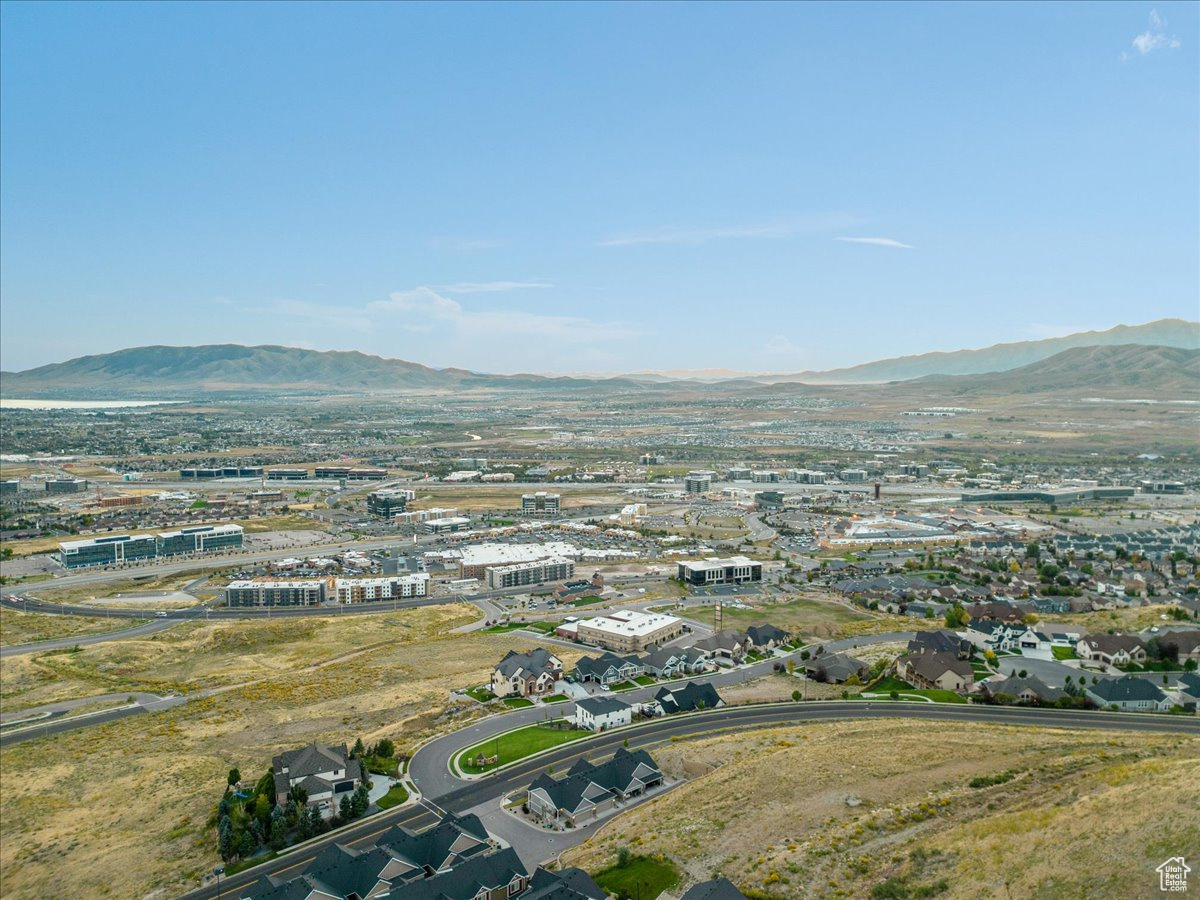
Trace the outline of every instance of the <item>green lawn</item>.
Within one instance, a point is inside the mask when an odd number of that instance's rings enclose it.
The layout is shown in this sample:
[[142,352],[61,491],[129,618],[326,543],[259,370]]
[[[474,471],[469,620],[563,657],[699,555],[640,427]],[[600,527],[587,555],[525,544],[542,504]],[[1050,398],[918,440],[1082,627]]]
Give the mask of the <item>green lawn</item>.
[[496,695],[489,690],[481,686],[466,690],[467,695],[480,702],[485,703],[491,700],[496,699]]
[[568,701],[570,698],[562,694],[555,694],[542,698],[542,704],[563,702]]
[[603,602],[603,598],[596,595],[589,595],[571,600],[565,604],[573,607],[577,607],[596,603]]
[[528,626],[523,623],[510,623],[497,625],[482,629],[482,633],[488,634],[505,633],[526,628]]
[[893,690],[910,692],[914,690],[913,686],[907,682],[893,676],[887,676],[867,689],[873,692],[881,692],[886,693]]
[[1076,651],[1070,647],[1052,647],[1052,652],[1055,660],[1062,660],[1077,659],[1078,657]]
[[646,675],[636,677],[635,681],[638,685],[645,686],[649,686],[656,683],[656,679],[652,676]]
[[610,685],[610,690],[614,692],[626,691],[634,689],[640,685],[634,681],[624,681]]
[[[899,701],[911,700],[915,697],[923,697],[939,703],[967,703],[966,699],[952,691],[937,689],[897,689]],[[873,693],[871,697],[859,695],[851,698],[868,702],[877,701],[891,701],[890,690],[877,694],[873,688],[869,693]]]
[[680,870],[669,858],[644,856],[633,856],[625,866],[612,866],[594,874],[594,878],[598,885],[621,900],[648,900],[676,887],[680,880]]
[[398,777],[400,770],[400,762],[395,758],[389,758],[373,756],[364,756],[362,760],[369,772],[377,774],[388,775]]
[[504,705],[511,709],[516,709],[529,707],[533,705],[533,701],[522,697],[507,697],[502,700]]
[[385,810],[402,804],[407,801],[409,795],[403,784],[396,784],[390,788],[390,790],[377,801],[376,804],[380,810]]
[[[494,738],[469,748],[459,754],[454,763],[460,771],[470,774],[479,774],[500,765],[511,763],[547,749],[592,735],[591,731],[553,728],[542,725],[532,725]],[[477,754],[500,757],[495,765],[480,767],[474,766],[473,759]]]

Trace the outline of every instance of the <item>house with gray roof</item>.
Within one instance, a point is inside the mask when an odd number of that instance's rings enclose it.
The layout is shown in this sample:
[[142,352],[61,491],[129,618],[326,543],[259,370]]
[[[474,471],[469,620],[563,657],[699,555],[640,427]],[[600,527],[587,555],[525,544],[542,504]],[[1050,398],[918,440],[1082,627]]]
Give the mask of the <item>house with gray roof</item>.
[[1105,708],[1112,707],[1122,710],[1149,711],[1164,711],[1170,708],[1171,702],[1163,692],[1150,681],[1134,675],[1126,675],[1119,678],[1106,679],[1086,688],[1086,695],[1100,706]]
[[770,624],[748,626],[746,634],[755,650],[762,652],[768,652],[790,641],[790,634],[782,629]]
[[934,652],[928,653],[904,654],[896,662],[898,676],[920,689],[943,689],[962,693],[970,690],[973,684],[973,669],[968,661],[959,659],[955,654]]
[[807,675],[817,681],[841,684],[856,675],[861,679],[866,674],[867,664],[844,653],[839,652],[811,658],[803,663]]
[[530,880],[527,892],[519,896],[523,900],[606,900],[608,894],[584,870],[577,868],[569,868],[556,873],[539,867]]
[[496,666],[491,679],[491,691],[498,697],[514,696],[525,697],[552,694],[556,682],[563,677],[563,665],[561,660],[544,648],[539,647],[528,653],[509,652]]
[[663,687],[655,695],[655,703],[662,712],[669,715],[674,713],[716,708],[725,704],[714,687],[710,682],[689,682],[681,687]]
[[671,678],[707,671],[710,667],[705,652],[692,648],[680,648],[665,647],[654,651],[641,658],[644,673],[663,678]]
[[991,697],[1002,694],[1013,698],[1014,703],[1028,705],[1053,704],[1061,697],[1067,696],[1065,691],[1047,685],[1035,676],[1021,677],[1014,675],[1002,680],[988,678],[983,684],[983,691]]
[[301,787],[307,794],[306,806],[317,806],[324,818],[330,818],[337,812],[341,797],[351,795],[361,782],[362,771],[359,761],[351,759],[344,744],[339,746],[323,746],[315,743],[274,756],[272,764],[276,804],[286,806],[290,792],[295,787]]
[[681,896],[680,900],[746,900],[745,896],[734,884],[724,877],[718,878],[696,884],[691,887]]
[[593,682],[606,687],[616,683],[634,679],[645,673],[644,662],[634,657],[624,657],[607,651],[596,657],[583,656],[576,664],[573,674],[575,680],[582,683]]
[[594,764],[582,759],[575,763],[564,777],[556,779],[545,773],[539,775],[528,790],[527,803],[530,814],[546,823],[575,825],[593,819],[603,812],[615,808],[618,803],[638,796],[663,783],[663,775],[651,756],[644,750],[631,751],[621,747],[607,762]]
[[747,652],[753,648],[753,643],[746,633],[730,629],[725,629],[707,638],[697,641],[693,645],[693,649],[703,652],[711,660],[719,665],[729,665],[739,663]]
[[633,707],[613,696],[598,696],[577,700],[575,719],[577,727],[598,732],[630,724],[632,720]]
[[1145,648],[1141,639],[1134,635],[1119,635],[1097,634],[1084,636],[1076,645],[1076,653],[1080,659],[1097,661],[1114,666],[1133,664],[1142,665],[1146,660]]

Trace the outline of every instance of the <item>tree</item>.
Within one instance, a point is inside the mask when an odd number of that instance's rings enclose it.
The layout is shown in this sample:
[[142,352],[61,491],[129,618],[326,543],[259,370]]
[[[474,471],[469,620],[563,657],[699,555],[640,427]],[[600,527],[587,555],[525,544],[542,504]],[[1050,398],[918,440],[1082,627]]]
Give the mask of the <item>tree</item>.
[[895,701],[899,699],[900,695],[898,690],[892,689],[889,695],[891,700]]
[[272,808],[272,804],[268,797],[259,793],[255,801],[254,808],[254,820],[258,822],[265,827],[270,819]]
[[257,846],[253,835],[250,829],[243,829],[237,848],[237,852],[240,857],[245,858],[252,856]]
[[270,848],[275,851],[282,849],[286,844],[287,826],[286,814],[281,806],[275,805],[272,810],[269,824]]
[[228,861],[233,858],[234,849],[232,826],[229,816],[225,815],[220,818],[218,826],[218,835],[219,853],[223,860]]
[[1021,678],[1026,678],[1027,676],[1027,671],[1023,669],[1018,672],[1018,677]]
[[961,603],[956,602],[951,608],[946,611],[944,618],[944,622],[947,628],[955,628],[967,625],[970,621],[970,616]]
[[237,785],[241,779],[240,772],[237,767],[230,769],[227,778],[227,784],[231,787]]
[[293,801],[298,808],[302,809],[306,806],[308,798],[307,790],[299,785],[295,785],[290,788],[288,795],[289,801]]
[[385,738],[379,741],[375,748],[375,755],[384,759],[389,759],[393,757],[394,753],[394,744],[391,739]]
[[275,793],[274,784],[274,775],[272,770],[268,769],[258,781],[254,790],[255,795],[264,796],[273,801]]
[[360,736],[356,741],[350,755],[356,757],[361,757],[364,753],[364,745]]
[[339,816],[344,821],[349,821],[352,817],[353,804],[350,795],[343,795],[339,804]]
[[791,696],[793,701],[799,702],[801,699],[801,690],[794,690]]
[[627,846],[623,846],[618,849],[617,860],[617,866],[621,868],[627,867],[631,861],[632,856],[630,850]]
[[295,827],[298,823],[300,816],[300,810],[296,802],[293,798],[289,797],[286,804],[284,811],[285,822],[289,828]]

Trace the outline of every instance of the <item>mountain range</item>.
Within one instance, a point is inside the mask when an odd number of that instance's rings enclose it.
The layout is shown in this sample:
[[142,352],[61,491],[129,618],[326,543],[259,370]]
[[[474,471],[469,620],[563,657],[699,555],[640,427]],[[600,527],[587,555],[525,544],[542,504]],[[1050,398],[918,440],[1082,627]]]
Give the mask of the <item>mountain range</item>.
[[163,399],[290,392],[355,393],[412,390],[453,390],[490,389],[533,390],[577,389],[658,390],[680,387],[735,389],[769,385],[860,385],[928,379],[966,392],[1095,387],[1189,389],[1200,383],[1196,369],[1200,348],[1200,323],[1166,318],[1155,322],[1043,340],[995,345],[987,348],[899,357],[825,372],[729,377],[724,370],[695,371],[692,378],[679,379],[662,372],[615,377],[561,377],[531,374],[491,375],[455,368],[437,369],[402,360],[381,358],[354,351],[321,351],[275,346],[212,345],[191,347],[151,346],[81,357],[20,372],[0,372],[0,394],[12,398],[70,397],[79,399],[145,397]]

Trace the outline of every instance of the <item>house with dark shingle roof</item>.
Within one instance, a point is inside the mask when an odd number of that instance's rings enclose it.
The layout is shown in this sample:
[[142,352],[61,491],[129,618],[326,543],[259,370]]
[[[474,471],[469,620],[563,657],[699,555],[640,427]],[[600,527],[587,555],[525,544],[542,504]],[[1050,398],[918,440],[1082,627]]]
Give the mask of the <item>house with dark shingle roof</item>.
[[866,663],[840,652],[815,657],[803,663],[807,675],[820,682],[842,683],[854,676],[863,677],[867,668]]
[[1126,675],[1119,678],[1106,679],[1085,688],[1089,698],[1102,707],[1115,707],[1121,710],[1164,711],[1170,708],[1171,702],[1159,688],[1149,681],[1134,675]]
[[607,686],[641,676],[645,671],[643,661],[633,657],[623,657],[607,651],[596,657],[583,656],[576,664],[573,674],[575,680],[582,683],[592,682]]
[[273,758],[272,765],[276,804],[286,806],[292,787],[301,787],[307,794],[307,806],[317,806],[325,818],[330,818],[336,813],[342,797],[352,794],[361,782],[361,768],[359,762],[350,758],[345,745],[335,746],[322,746],[314,742],[296,750],[288,751]]
[[790,636],[787,631],[770,624],[752,625],[747,628],[746,633],[755,650],[766,652],[789,642]]
[[651,756],[644,750],[631,751],[620,747],[612,758],[602,764],[593,764],[583,759],[576,762],[564,777],[556,779],[545,773],[537,777],[528,790],[527,803],[530,814],[544,822],[577,824],[592,819],[604,811],[615,808],[616,804],[640,795],[663,782],[663,775]]
[[689,682],[681,687],[663,687],[655,695],[655,701],[659,709],[666,714],[716,708],[724,704],[714,686],[707,682]]
[[956,654],[932,652],[928,653],[906,654],[898,659],[896,663],[898,676],[920,689],[943,689],[962,693],[970,690],[973,684],[973,669],[968,661],[959,659]]
[[496,666],[491,679],[491,690],[497,697],[516,696],[525,697],[552,694],[556,681],[562,678],[563,665],[561,660],[544,648],[539,647],[528,653],[509,652]]
[[377,846],[385,850],[393,859],[385,874],[391,880],[409,881],[418,878],[427,878],[450,869],[470,858],[487,853],[494,849],[494,844],[478,816],[470,814],[458,816],[448,813],[438,824],[417,833],[396,824],[377,840]]
[[608,894],[584,870],[577,868],[570,868],[557,872],[551,872],[540,867],[530,880],[527,893],[520,895],[521,900],[606,900]]
[[745,895],[725,877],[718,878],[696,884],[690,888],[681,896],[680,900],[746,900]]
[[1098,634],[1084,636],[1076,645],[1076,653],[1081,660],[1093,660],[1116,666],[1132,664],[1143,665],[1146,660],[1145,648],[1141,639],[1133,635],[1117,635]]
[[730,629],[725,629],[707,638],[697,641],[693,645],[693,649],[702,652],[711,660],[719,664],[735,664],[740,662],[745,654],[752,648],[753,643],[746,633]]
[[1056,702],[1060,697],[1067,696],[1065,691],[1050,687],[1035,676],[1021,677],[1014,675],[1002,680],[990,679],[983,683],[983,691],[992,697],[1002,694],[1012,697],[1015,703],[1028,705],[1049,704]]
[[641,658],[645,673],[664,678],[670,678],[682,675],[694,674],[708,670],[710,666],[703,651],[692,648],[680,648],[665,647],[652,652]]
[[598,696],[577,700],[575,720],[577,727],[599,732],[631,723],[633,710],[632,706],[612,696]]

